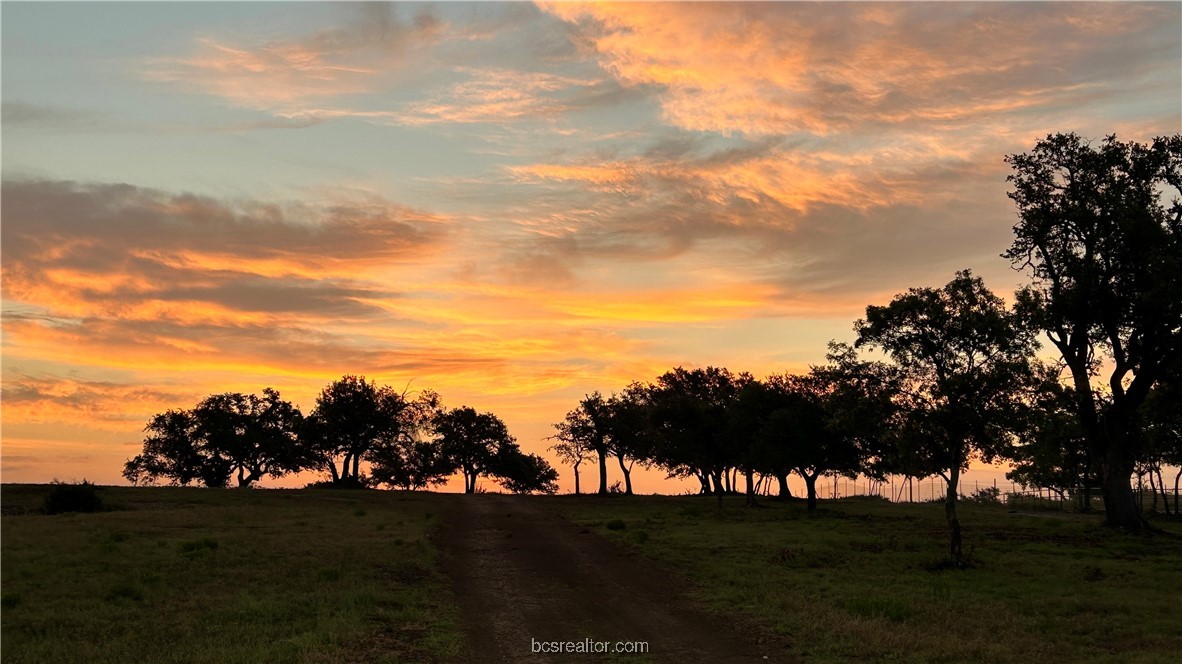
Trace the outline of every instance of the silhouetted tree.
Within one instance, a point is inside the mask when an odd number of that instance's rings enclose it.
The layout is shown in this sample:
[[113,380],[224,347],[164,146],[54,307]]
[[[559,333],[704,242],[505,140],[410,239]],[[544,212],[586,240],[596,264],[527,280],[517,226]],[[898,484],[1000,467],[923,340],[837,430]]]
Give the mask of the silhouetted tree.
[[734,408],[742,386],[752,378],[747,374],[733,374],[725,368],[710,367],[690,370],[679,367],[659,377],[649,391],[653,461],[667,470],[673,476],[697,476],[705,492],[713,491],[718,497],[720,505],[724,490],[723,475],[736,461],[735,451],[730,440],[730,410]]
[[1088,509],[1090,501],[1089,490],[1095,481],[1095,470],[1075,408],[1076,399],[1073,388],[1062,385],[1059,381],[1057,369],[1048,367],[1037,390],[1032,393],[1021,427],[1017,431],[1017,444],[1006,453],[1014,468],[1006,473],[1007,478],[1027,486],[1046,488],[1063,495],[1069,491],[1080,491],[1081,507]]
[[550,438],[557,441],[548,448],[556,454],[560,460],[571,465],[574,473],[576,495],[581,494],[580,475],[579,468],[582,463],[595,463],[595,450],[592,445],[593,438],[589,436],[582,417],[577,410],[569,413],[564,421],[553,425],[558,432]]
[[1144,457],[1157,477],[1156,484],[1165,502],[1165,510],[1167,514],[1171,512],[1162,470],[1167,466],[1175,467],[1173,482],[1173,513],[1179,516],[1179,486],[1182,479],[1182,384],[1175,378],[1154,386],[1142,405],[1139,414],[1146,440]]
[[239,487],[247,487],[263,477],[276,477],[305,468],[311,461],[297,442],[296,436],[302,417],[298,409],[280,397],[277,391],[267,387],[262,396],[231,393],[210,395],[190,411],[171,411],[155,416],[146,428],[150,435],[145,439],[144,452],[125,464],[124,476],[136,484],[162,477],[178,484],[188,484],[197,480],[211,487],[227,486],[231,476],[236,475]]
[[647,387],[638,383],[634,383],[619,394],[614,394],[606,401],[606,429],[608,436],[607,440],[610,453],[615,456],[624,479],[624,491],[626,495],[634,494],[630,475],[634,466],[638,462],[643,466],[648,466],[652,453],[652,438],[649,420],[650,414]]
[[546,460],[535,454],[524,454],[514,445],[503,447],[495,462],[493,470],[499,484],[512,492],[521,494],[536,493],[554,494],[557,490],[557,473]]
[[[1182,135],[1154,139],[1153,144],[1123,143],[1111,135],[1095,147],[1074,134],[1054,134],[1037,143],[1030,153],[1009,155],[1006,159],[1015,172],[1008,177],[1014,188],[1008,195],[1018,206],[1019,222],[1014,226],[1015,240],[1004,256],[1034,279],[1020,297],[1029,318],[1049,337],[1072,375],[1076,400],[1075,409],[1093,458],[1099,464],[1107,525],[1138,531],[1144,526],[1130,481],[1144,438],[1138,434],[1136,412],[1165,371],[1182,354],[1182,203],[1176,197],[1167,207],[1162,201],[1165,192],[1182,193]],[[1092,382],[1104,370],[1106,399],[1099,398]]]
[[[609,414],[607,400],[597,391],[583,397],[576,409],[568,412],[564,421],[554,425],[558,432],[556,436],[562,443],[569,446],[572,453],[584,450],[589,450],[595,453],[598,462],[599,480],[598,495],[608,494],[606,459],[611,452],[608,429]],[[578,478],[576,469],[576,483]]]
[[974,453],[987,461],[994,459],[1011,440],[1011,433],[1017,426],[1021,399],[1033,381],[1029,360],[1036,347],[1033,334],[980,280],[965,269],[943,288],[917,288],[896,297],[888,306],[868,306],[866,319],[854,323],[858,336],[856,346],[874,346],[886,352],[902,373],[901,401],[908,434],[900,439],[903,443],[924,446],[919,455],[928,459],[947,484],[945,508],[950,535],[950,557],[955,561],[962,560],[961,530],[956,511],[959,478]]
[[835,375],[816,367],[805,376],[787,375],[772,375],[766,381],[772,401],[766,423],[757,436],[762,442],[762,447],[780,447],[783,451],[783,457],[805,481],[808,512],[815,512],[817,505],[816,480],[823,475],[856,477],[864,466],[863,453],[853,428],[845,427],[838,413],[837,393],[841,386],[833,380]]
[[207,449],[195,438],[195,420],[190,411],[169,411],[153,416],[145,428],[146,434],[142,453],[124,463],[123,476],[133,484],[153,484],[161,479],[167,480],[170,484],[187,485],[199,481],[207,487],[220,488],[228,485],[232,472],[229,461]]
[[492,413],[479,413],[474,409],[466,406],[439,412],[434,419],[433,428],[438,442],[452,469],[458,470],[464,475],[465,493],[475,493],[477,479],[482,475],[499,475],[502,467],[513,451],[519,452],[514,438],[510,435],[504,423]]
[[408,490],[424,489],[444,483],[455,470],[438,442],[431,440],[405,440],[379,446],[370,451],[366,458],[370,463],[370,476],[374,482]]
[[[308,417],[300,436],[317,459],[319,468],[329,470],[333,483],[340,485],[365,485],[368,481],[362,476],[360,466],[376,449],[392,446],[400,450],[417,438],[419,432],[425,427],[438,396],[426,391],[417,399],[413,400],[387,386],[379,386],[361,376],[346,375],[324,388],[317,399],[316,408]],[[387,462],[391,459],[392,451],[387,449],[383,455]]]
[[284,401],[274,389],[266,388],[262,397],[232,393],[211,396],[192,410],[198,434],[209,447],[227,458],[240,486],[248,486],[265,476],[276,477],[302,469],[309,460],[297,444],[296,435],[303,416],[291,403]]
[[788,497],[787,476],[791,471],[791,457],[789,447],[765,428],[772,426],[770,420],[776,417],[779,395],[764,382],[757,380],[752,380],[745,383],[739,391],[730,414],[730,435],[732,439],[743,443],[738,462],[744,473],[746,481],[745,492],[747,505],[752,506],[756,504],[753,476],[755,472],[778,476],[780,480],[780,498]]

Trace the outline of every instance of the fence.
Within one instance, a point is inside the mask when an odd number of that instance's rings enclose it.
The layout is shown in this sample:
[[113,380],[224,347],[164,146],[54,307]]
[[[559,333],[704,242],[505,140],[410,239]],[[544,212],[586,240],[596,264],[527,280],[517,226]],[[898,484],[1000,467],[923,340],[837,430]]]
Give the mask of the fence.
[[[1047,488],[1025,487],[1013,482],[991,482],[969,481],[959,483],[958,494],[961,499],[970,499],[992,489],[996,499],[1019,509],[1038,509],[1076,511],[1087,509],[1103,510],[1103,499],[1100,487],[1091,487],[1086,493],[1081,486],[1061,492]],[[858,497],[875,497],[894,502],[931,502],[945,499],[948,486],[940,477],[920,478],[890,477],[884,481],[862,478],[851,480],[843,478],[827,482],[819,479],[816,486],[818,498],[831,499]],[[1134,492],[1142,512],[1162,512],[1182,515],[1182,490],[1158,487],[1154,490],[1146,483],[1134,483]],[[762,493],[768,494],[774,492],[774,482],[761,482]]]

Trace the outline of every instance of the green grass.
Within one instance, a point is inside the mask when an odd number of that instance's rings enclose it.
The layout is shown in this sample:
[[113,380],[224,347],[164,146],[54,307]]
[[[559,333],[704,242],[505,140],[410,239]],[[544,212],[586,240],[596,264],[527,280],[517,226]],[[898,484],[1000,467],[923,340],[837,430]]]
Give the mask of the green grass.
[[1176,523],[1159,523],[1171,536],[1132,537],[1105,530],[1095,516],[1013,514],[1003,506],[963,505],[959,509],[972,568],[943,569],[947,543],[942,504],[896,505],[874,500],[825,501],[820,515],[809,518],[802,504],[765,502],[765,509],[743,508],[741,498],[728,499],[721,514],[710,497],[592,497],[555,498],[558,507],[573,520],[688,575],[695,598],[720,613],[738,613],[787,639],[790,652],[809,662],[881,661],[926,662],[1175,662],[1182,651],[1182,528]]
[[445,662],[457,656],[461,642],[454,602],[427,537],[444,496],[392,492],[99,488],[106,511],[92,514],[37,515],[48,487],[5,485],[2,490],[2,608],[0,657],[7,662]]

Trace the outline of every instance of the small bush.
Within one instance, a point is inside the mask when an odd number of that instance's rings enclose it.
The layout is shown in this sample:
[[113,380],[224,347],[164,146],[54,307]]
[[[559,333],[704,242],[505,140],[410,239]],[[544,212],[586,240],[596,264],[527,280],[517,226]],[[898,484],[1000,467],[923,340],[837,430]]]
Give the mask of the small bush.
[[73,512],[78,513],[91,513],[101,511],[102,507],[102,500],[97,494],[95,485],[84,480],[77,484],[54,482],[51,489],[45,498],[43,508],[46,514],[57,514]]
[[974,492],[968,499],[973,502],[981,504],[999,505],[1002,501],[1000,491],[997,487],[985,487]]
[[873,502],[884,503],[888,504],[893,502],[889,498],[883,495],[875,494],[871,494],[867,495],[860,495],[848,496],[846,500],[854,501]]
[[367,489],[372,488],[372,483],[370,479],[366,477],[356,478],[351,476],[334,481],[330,479],[310,483],[305,486],[305,489]]
[[623,520],[619,519],[614,519],[606,522],[605,527],[609,530],[623,530],[626,528],[626,524]]

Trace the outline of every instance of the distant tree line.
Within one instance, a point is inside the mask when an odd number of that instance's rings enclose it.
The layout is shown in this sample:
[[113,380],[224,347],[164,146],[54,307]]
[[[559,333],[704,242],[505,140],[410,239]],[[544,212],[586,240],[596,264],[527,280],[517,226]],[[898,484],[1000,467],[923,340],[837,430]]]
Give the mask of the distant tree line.
[[125,463],[123,474],[132,484],[149,484],[161,481],[182,485],[201,484],[210,487],[227,487],[235,479],[239,487],[247,487],[266,477],[275,478],[300,471],[321,471],[329,475],[321,485],[339,487],[386,486],[411,490],[440,485],[457,472],[464,475],[466,493],[476,492],[478,477],[490,477],[513,493],[556,492],[557,473],[541,456],[524,453],[499,417],[467,407],[445,408],[436,392],[424,391],[414,398],[356,375],[347,375],[325,387],[308,416],[268,387],[261,396],[236,393],[211,395],[189,410],[171,410],[153,417],[147,425],[143,451]]
[[[1031,279],[1008,306],[967,269],[941,288],[913,288],[881,306],[868,306],[865,318],[854,323],[854,345],[831,343],[826,362],[801,375],[772,375],[762,380],[723,368],[673,369],[650,383],[635,383],[608,397],[592,392],[556,426],[552,451],[573,469],[578,493],[582,467],[598,465],[598,493],[608,493],[607,462],[617,460],[629,494],[633,465],[661,468],[671,477],[694,478],[708,495],[736,492],[739,474],[749,503],[755,501],[755,476],[776,478],[782,496],[789,496],[787,477],[794,472],[805,481],[809,511],[816,510],[816,480],[822,476],[940,476],[945,482],[950,555],[961,559],[961,533],[956,511],[959,477],[973,459],[1011,461],[1011,479],[1057,490],[1101,491],[1108,525],[1138,532],[1146,526],[1132,492],[1132,474],[1148,474],[1155,487],[1164,490],[1163,466],[1182,466],[1182,204],[1182,135],[1156,139],[1152,144],[1122,143],[1111,136],[1095,146],[1072,134],[1057,134],[1037,143],[1032,153],[1007,156],[1018,214],[1013,245],[1003,256]],[[1041,338],[1049,341],[1061,357],[1050,365],[1036,360]],[[1172,478],[1176,493],[1182,470]]]

